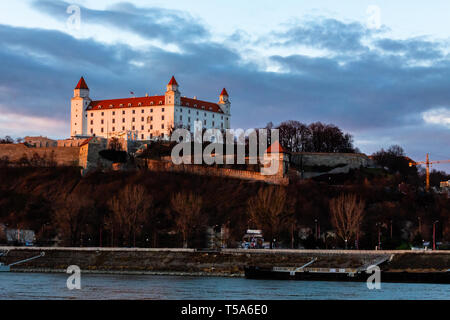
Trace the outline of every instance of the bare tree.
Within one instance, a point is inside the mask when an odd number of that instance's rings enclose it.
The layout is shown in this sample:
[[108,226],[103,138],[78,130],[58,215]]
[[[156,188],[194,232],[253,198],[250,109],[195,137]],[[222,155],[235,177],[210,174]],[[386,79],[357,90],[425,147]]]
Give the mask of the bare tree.
[[116,232],[120,232],[130,246],[133,241],[133,245],[135,245],[135,239],[137,234],[139,235],[141,231],[140,226],[148,220],[149,214],[149,210],[151,207],[153,202],[153,198],[147,194],[146,189],[140,185],[127,185],[124,189],[119,192],[120,193],[109,200],[109,206],[113,213],[109,220],[113,223],[109,224],[116,226]]
[[202,197],[193,193],[183,193],[179,192],[181,193],[174,194],[171,199],[171,203],[173,210],[177,212],[177,216],[175,217],[175,221],[177,228],[181,231],[183,239],[183,247],[186,248],[188,247],[188,241],[190,233],[197,227],[201,226],[205,222],[201,219],[203,218],[201,212],[203,202]]
[[248,211],[251,219],[258,227],[262,229],[264,233],[270,240],[271,249],[274,237],[278,235],[281,230],[284,226],[286,221],[285,211],[286,193],[285,189],[281,187],[270,186],[270,187],[261,188],[255,196],[249,199],[248,204]]
[[336,230],[338,236],[344,240],[347,249],[347,243],[358,235],[359,231],[364,215],[365,202],[362,200],[358,200],[357,196],[353,194],[347,195],[343,194],[338,197],[330,200],[331,221]]
[[92,207],[92,201],[85,197],[74,194],[69,194],[61,201],[56,205],[55,212],[55,221],[59,229],[63,236],[69,239],[70,245],[75,245],[81,232],[82,228],[86,221],[89,212],[89,208]]

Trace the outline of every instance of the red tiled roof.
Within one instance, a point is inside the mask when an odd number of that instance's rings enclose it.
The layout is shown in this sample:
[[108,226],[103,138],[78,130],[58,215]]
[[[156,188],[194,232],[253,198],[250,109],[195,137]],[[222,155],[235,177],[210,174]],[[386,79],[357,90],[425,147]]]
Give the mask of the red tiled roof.
[[267,148],[266,153],[284,153],[286,152],[279,143],[280,142],[276,141],[274,143]]
[[173,75],[169,83],[167,84],[172,85],[178,85],[177,81],[175,79]]
[[225,88],[224,87],[220,95],[221,96],[229,96]]
[[81,77],[76,87],[74,88],[77,89],[86,89],[90,90],[89,89],[83,77]]
[[142,106],[153,106],[164,105],[165,101],[165,96],[149,96],[147,97],[126,98],[120,99],[116,99],[102,100],[92,101],[89,106],[87,110],[101,110],[115,108],[139,107],[139,103]]
[[91,138],[86,139],[84,142],[79,145],[80,147],[85,145],[89,143],[93,138],[94,137],[89,137]]
[[[92,101],[86,109],[90,111],[95,110],[115,109],[120,108],[146,107],[153,106],[151,107],[161,106],[165,106],[165,96],[159,96],[139,97],[133,98],[115,99],[105,100]],[[186,107],[207,111],[219,113],[223,113],[222,109],[220,108],[218,104],[190,98],[181,97],[181,106]]]
[[203,110],[208,111],[210,111],[218,113],[223,113],[222,109],[220,108],[218,104],[190,98],[182,97],[181,98],[181,105]]

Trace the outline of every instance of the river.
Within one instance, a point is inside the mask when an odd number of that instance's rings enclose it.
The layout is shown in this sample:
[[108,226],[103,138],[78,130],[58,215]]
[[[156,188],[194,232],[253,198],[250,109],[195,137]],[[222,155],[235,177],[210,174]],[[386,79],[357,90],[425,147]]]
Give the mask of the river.
[[275,280],[248,280],[244,278],[203,277],[175,276],[81,274],[81,290],[67,290],[66,282],[68,275],[61,273],[0,273],[0,300],[15,299],[35,300],[40,299],[174,299],[188,299],[192,300],[201,299],[261,299],[278,300],[341,299],[350,300],[354,299],[371,300],[383,299],[406,300],[424,299],[428,300],[443,299],[450,300],[450,285],[438,284],[410,284],[382,283],[379,290],[368,290],[366,283],[350,282],[281,281]]

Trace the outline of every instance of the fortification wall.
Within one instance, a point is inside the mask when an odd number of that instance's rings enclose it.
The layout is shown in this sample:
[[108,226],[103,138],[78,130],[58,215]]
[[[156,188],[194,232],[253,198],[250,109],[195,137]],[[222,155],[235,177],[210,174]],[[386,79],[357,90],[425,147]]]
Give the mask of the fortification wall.
[[352,169],[363,167],[373,166],[373,162],[368,156],[364,154],[352,153],[308,153],[305,152],[301,153],[292,153],[290,157],[290,162],[297,167],[306,166],[320,166],[335,167],[344,165],[348,166]]
[[5,157],[5,156],[9,158],[9,161],[18,161],[24,154],[30,159],[35,152],[41,157],[46,156],[48,160],[53,152],[54,154],[54,158],[58,165],[78,165],[79,153],[79,147],[42,147],[36,148],[32,147],[28,147],[23,144],[0,144],[0,158]]
[[149,170],[158,171],[182,172],[200,175],[204,175],[226,177],[242,179],[246,180],[259,181],[274,184],[287,185],[289,181],[288,177],[283,177],[279,175],[263,175],[259,172],[222,168],[217,168],[198,165],[189,165],[185,164],[175,165],[170,161],[146,159],[148,160],[143,160],[145,165]]

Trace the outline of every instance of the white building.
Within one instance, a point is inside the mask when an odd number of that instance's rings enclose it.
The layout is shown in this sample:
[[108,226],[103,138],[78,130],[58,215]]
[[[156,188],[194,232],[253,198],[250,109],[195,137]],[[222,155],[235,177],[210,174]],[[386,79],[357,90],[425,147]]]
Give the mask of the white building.
[[173,128],[183,127],[193,132],[195,121],[201,121],[204,128],[229,129],[231,118],[229,97],[225,87],[221,92],[218,103],[208,102],[191,98],[181,97],[179,86],[173,76],[169,82],[166,89],[165,95],[106,100],[91,100],[89,89],[82,76],[74,90],[74,96],[71,100],[71,137],[78,137],[99,136],[107,138],[115,136],[122,136],[139,140],[148,140],[158,137],[167,138]]

